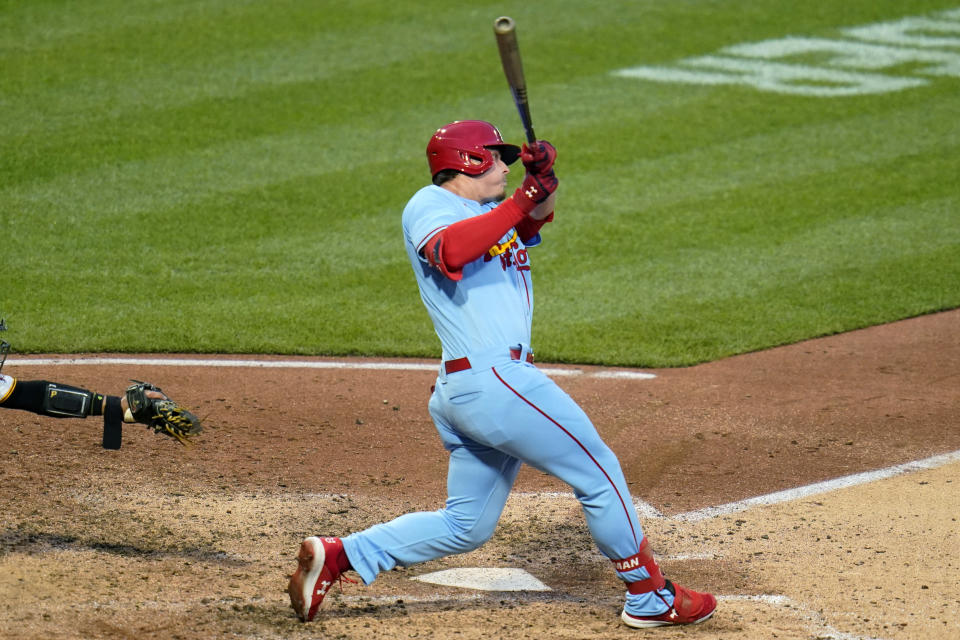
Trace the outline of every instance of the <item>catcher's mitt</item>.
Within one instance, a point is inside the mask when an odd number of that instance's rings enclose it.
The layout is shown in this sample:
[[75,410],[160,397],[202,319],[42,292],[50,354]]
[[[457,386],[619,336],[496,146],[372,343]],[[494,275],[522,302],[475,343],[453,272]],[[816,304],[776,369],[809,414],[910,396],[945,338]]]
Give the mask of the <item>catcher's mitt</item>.
[[[189,444],[189,439],[203,431],[200,421],[195,415],[172,400],[157,387],[149,383],[133,380],[134,384],[127,388],[126,397],[128,406],[124,418],[125,422],[138,422],[146,425],[155,431],[175,438],[183,444]],[[147,392],[156,392],[152,395],[162,397],[151,397]]]

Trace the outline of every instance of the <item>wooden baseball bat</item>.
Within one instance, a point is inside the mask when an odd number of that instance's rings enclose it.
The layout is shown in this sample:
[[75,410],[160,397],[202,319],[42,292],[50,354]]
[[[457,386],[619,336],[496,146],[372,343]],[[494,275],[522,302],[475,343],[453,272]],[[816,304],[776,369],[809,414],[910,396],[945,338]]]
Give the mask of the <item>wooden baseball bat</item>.
[[536,141],[527,95],[526,83],[516,35],[516,25],[513,19],[505,15],[494,20],[494,29],[502,65],[518,111],[528,142],[532,143]]

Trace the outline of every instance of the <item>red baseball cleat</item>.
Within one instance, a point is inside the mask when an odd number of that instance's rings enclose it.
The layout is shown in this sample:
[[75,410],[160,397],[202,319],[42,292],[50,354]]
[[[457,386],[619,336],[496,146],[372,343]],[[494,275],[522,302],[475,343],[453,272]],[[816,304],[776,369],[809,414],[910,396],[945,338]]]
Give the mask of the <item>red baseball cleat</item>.
[[325,596],[334,582],[342,576],[338,564],[339,555],[343,553],[343,544],[339,538],[328,537],[322,538],[313,536],[305,539],[302,543],[297,556],[298,568],[290,578],[287,591],[290,597],[292,607],[302,621],[307,622],[313,620]]
[[702,622],[711,617],[715,610],[717,603],[716,598],[711,594],[697,592],[674,584],[669,580],[665,580],[665,588],[674,594],[674,603],[668,610],[661,614],[653,616],[636,616],[629,614],[625,608],[621,615],[621,619],[626,625],[636,628],[645,628],[672,625],[694,624]]

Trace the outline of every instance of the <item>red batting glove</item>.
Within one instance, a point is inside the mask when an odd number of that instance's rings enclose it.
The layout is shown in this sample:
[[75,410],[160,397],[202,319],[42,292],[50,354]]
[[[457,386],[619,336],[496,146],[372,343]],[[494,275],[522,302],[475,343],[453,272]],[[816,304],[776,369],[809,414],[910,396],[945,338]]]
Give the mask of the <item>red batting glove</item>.
[[529,214],[537,205],[545,201],[558,188],[558,181],[552,169],[544,173],[535,174],[527,172],[521,187],[517,189],[512,197],[514,201],[525,214]]
[[554,146],[550,143],[544,140],[540,140],[532,144],[532,148],[525,143],[522,147],[520,156],[523,164],[528,172],[534,174],[542,174],[550,171],[557,156],[557,152]]

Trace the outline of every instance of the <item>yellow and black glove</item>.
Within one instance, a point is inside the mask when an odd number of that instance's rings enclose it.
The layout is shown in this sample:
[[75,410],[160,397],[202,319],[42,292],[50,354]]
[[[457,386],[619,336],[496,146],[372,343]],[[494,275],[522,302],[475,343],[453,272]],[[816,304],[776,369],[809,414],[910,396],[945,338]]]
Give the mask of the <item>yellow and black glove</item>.
[[157,387],[149,383],[133,380],[134,384],[126,389],[127,408],[124,417],[124,422],[131,423],[135,422],[147,425],[155,431],[175,438],[183,444],[190,444],[190,439],[202,431],[201,421],[194,414],[171,399]]

